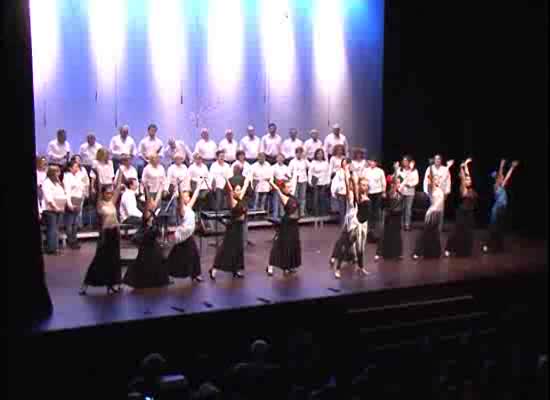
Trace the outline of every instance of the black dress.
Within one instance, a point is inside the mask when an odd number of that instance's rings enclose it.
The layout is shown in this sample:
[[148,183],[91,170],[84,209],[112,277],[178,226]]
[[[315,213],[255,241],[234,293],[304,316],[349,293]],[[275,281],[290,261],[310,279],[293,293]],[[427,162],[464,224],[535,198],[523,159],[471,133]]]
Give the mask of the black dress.
[[302,262],[301,257],[301,245],[298,225],[299,203],[295,197],[290,196],[284,208],[285,213],[278,228],[269,257],[269,265],[275,267],[288,271],[300,267]]
[[96,252],[85,276],[84,284],[90,286],[113,286],[121,283],[121,278],[120,241],[119,227],[105,228],[101,231],[99,240],[96,248]]
[[144,221],[145,229],[143,238],[141,242],[136,260],[129,266],[124,277],[123,282],[127,285],[134,288],[150,288],[167,286],[170,282],[161,247],[157,240],[159,233],[159,227],[154,223],[150,226]]
[[425,217],[423,230],[417,238],[414,255],[421,256],[425,258],[439,258],[441,254],[440,229],[439,228],[440,222],[443,217],[443,206],[445,199],[443,191],[439,188],[433,191],[431,196],[432,200],[432,204],[428,210]]
[[455,225],[454,229],[447,241],[446,250],[459,257],[468,257],[472,255],[474,238],[474,231],[475,221],[474,212],[476,207],[478,195],[474,190],[469,190],[467,194],[463,197],[462,202],[457,210]]
[[378,245],[377,253],[378,255],[388,259],[401,257],[403,248],[402,244],[401,229],[403,204],[402,197],[398,192],[394,196],[390,196],[385,199],[384,220],[383,233],[382,238]]
[[245,265],[244,258],[243,225],[245,220],[241,217],[246,216],[247,210],[246,200],[242,199],[230,210],[230,220],[226,227],[224,237],[222,242],[216,253],[213,268],[228,272],[235,273],[244,269]]
[[[173,246],[166,260],[166,265],[169,275],[176,278],[193,278],[201,275],[201,269],[200,252],[193,235],[192,234],[187,239]],[[195,214],[191,208],[187,208],[185,214],[183,223],[189,223],[193,232],[194,231],[195,225]]]

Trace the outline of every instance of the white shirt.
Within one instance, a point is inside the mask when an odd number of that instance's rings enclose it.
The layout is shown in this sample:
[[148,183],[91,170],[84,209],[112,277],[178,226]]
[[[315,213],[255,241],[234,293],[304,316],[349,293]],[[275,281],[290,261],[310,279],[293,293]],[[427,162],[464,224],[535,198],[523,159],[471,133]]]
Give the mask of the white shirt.
[[167,144],[161,152],[163,159],[170,161],[174,161],[174,157],[177,152],[181,153],[185,157],[184,161],[188,160],[192,160],[192,153],[188,146],[182,141],[178,140],[175,143],[175,149],[168,145]]
[[87,166],[91,166],[96,159],[96,155],[98,150],[103,147],[102,146],[102,145],[96,142],[93,146],[90,146],[88,142],[84,142],[80,147],[80,151],[79,149],[81,160],[82,160],[82,164]]
[[109,148],[114,159],[119,159],[121,154],[126,154],[132,156],[136,155],[136,145],[134,139],[129,135],[124,139],[119,135],[115,135],[110,142]]
[[[442,165],[439,167],[431,166],[432,172],[434,176],[438,176],[440,180],[440,186],[446,196],[451,192],[451,176],[447,167]],[[429,182],[430,166],[426,171],[424,178],[423,185],[423,190],[425,193],[429,193],[428,186]]]
[[257,159],[258,154],[260,150],[261,141],[259,137],[255,136],[251,139],[249,135],[247,135],[241,139],[240,144],[240,150],[245,151],[245,158],[250,159]]
[[329,166],[330,168],[330,176],[332,176],[332,174],[337,173],[341,170],[341,166],[343,158],[338,156],[334,156],[330,158]]
[[136,192],[130,189],[126,189],[122,195],[119,209],[120,217],[121,221],[125,221],[129,216],[135,217],[142,218],[142,212],[138,209],[137,205]]
[[195,146],[195,153],[197,153],[205,160],[214,160],[216,157],[216,152],[218,148],[215,142],[210,139],[206,142],[204,139],[200,139]]
[[90,179],[86,170],[87,169],[81,168],[78,172],[76,176],[80,179],[83,185],[83,196],[84,198],[88,197],[89,193],[90,183]]
[[262,193],[271,192],[271,187],[269,181],[273,176],[273,170],[270,164],[266,160],[263,165],[257,162],[252,166],[252,174],[253,180],[258,182],[256,186],[256,192]]
[[152,138],[148,135],[142,139],[139,144],[139,154],[143,159],[147,159],[150,154],[152,153],[160,155],[161,151],[163,147],[163,142],[157,137]]
[[53,183],[50,179],[46,179],[42,185],[42,191],[44,199],[45,209],[52,211],[56,211],[50,205],[50,203],[55,203],[58,207],[62,207],[60,212],[64,212],[64,204],[66,204],[67,196],[64,187],[59,183]]
[[188,206],[184,206],[184,212],[183,219],[180,225],[176,228],[175,235],[175,240],[177,244],[186,240],[194,234],[196,221],[195,213],[192,208]]
[[43,183],[47,176],[46,173],[46,171],[38,170],[37,168],[36,172],[37,178],[37,186],[40,187]]
[[284,155],[285,159],[290,159],[295,157],[296,156],[296,152],[295,152],[298,147],[303,147],[303,141],[297,138],[293,141],[292,138],[286,138],[288,139],[284,140],[281,146],[281,153]]
[[312,178],[315,177],[317,178],[317,186],[321,186],[328,185],[330,182],[329,163],[325,160],[321,161],[317,160],[313,160],[309,162],[308,178],[308,182],[312,185]]
[[363,170],[362,176],[366,178],[369,187],[368,194],[376,194],[385,192],[386,188],[386,179],[384,171],[378,167],[373,168],[368,167]]
[[338,195],[346,195],[346,191],[345,174],[344,170],[340,169],[336,173],[334,177],[331,182],[331,193],[334,198]]
[[290,168],[286,164],[282,164],[276,163],[271,166],[274,178],[277,180],[288,180],[291,176]]
[[78,198],[83,199],[85,194],[86,187],[81,175],[77,173],[77,174],[73,175],[70,171],[64,174],[63,182],[65,190],[67,197],[67,205],[72,206],[71,198]]
[[417,169],[412,170],[408,169],[399,168],[398,173],[398,177],[402,178],[401,187],[401,194],[405,196],[413,196],[415,193],[416,189],[415,189],[419,182],[419,175]]
[[339,145],[343,145],[345,146],[345,150],[347,153],[347,141],[346,137],[342,134],[341,133],[338,137],[333,133],[331,133],[326,136],[324,143],[325,151],[327,157],[331,155],[332,155],[333,150],[334,146]]
[[169,184],[173,184],[177,189],[177,185],[178,179],[180,182],[180,190],[189,190],[190,186],[188,171],[188,168],[183,164],[179,165],[173,164],[167,169],[166,191]]
[[279,154],[281,146],[282,140],[281,136],[276,133],[274,137],[269,134],[264,135],[261,140],[260,151],[265,153],[266,155],[271,157],[275,157]]
[[166,177],[165,167],[160,164],[155,167],[151,164],[148,164],[144,169],[142,175],[142,180],[143,184],[147,187],[150,193],[156,193],[159,191],[164,189],[164,185]]
[[208,190],[208,185],[206,179],[208,179],[209,175],[208,167],[203,162],[200,166],[194,163],[189,166],[188,172],[190,180],[196,183],[198,190]]
[[367,164],[366,160],[362,159],[364,160],[353,160],[351,161],[350,170],[357,175],[360,176],[362,175],[364,169],[367,168]]
[[216,187],[216,189],[224,189],[226,184],[226,179],[229,179],[233,174],[231,168],[228,164],[224,162],[221,166],[217,160],[216,162],[212,163],[210,167],[210,177],[211,185]]
[[47,153],[50,162],[55,163],[65,162],[67,159],[67,153],[70,154],[71,150],[70,143],[66,140],[62,145],[55,139],[48,143]]
[[232,172],[233,175],[233,170],[235,165],[240,165],[242,170],[242,174],[244,177],[248,177],[250,175],[252,167],[247,161],[242,162],[242,163],[238,160],[234,161],[231,166]]
[[218,148],[220,150],[224,150],[225,152],[225,159],[227,162],[231,162],[235,161],[236,157],[236,153],[238,149],[238,144],[236,140],[234,139],[230,142],[225,138],[219,143]]
[[[113,162],[110,160],[106,163],[101,163],[96,160],[93,164],[93,169],[90,174],[90,177],[97,179],[100,185],[107,185],[113,184],[114,174]],[[100,177],[98,177],[94,171],[95,169]]]
[[289,168],[292,178],[295,179],[297,183],[304,183],[308,181],[308,177],[307,172],[309,166],[309,162],[305,159],[301,159],[293,158],[289,164]]
[[131,165],[127,168],[124,164],[120,164],[115,176],[115,181],[117,180],[120,173],[122,173],[124,177],[124,179],[129,180],[130,178],[134,178],[135,179],[139,182],[138,178],[138,174],[136,169],[135,167]]
[[[323,148],[323,143],[320,139],[314,140],[313,138],[309,138],[304,144],[304,148],[306,156],[306,158],[310,160],[314,159],[314,155],[317,150]],[[324,157],[327,157],[326,153]]]

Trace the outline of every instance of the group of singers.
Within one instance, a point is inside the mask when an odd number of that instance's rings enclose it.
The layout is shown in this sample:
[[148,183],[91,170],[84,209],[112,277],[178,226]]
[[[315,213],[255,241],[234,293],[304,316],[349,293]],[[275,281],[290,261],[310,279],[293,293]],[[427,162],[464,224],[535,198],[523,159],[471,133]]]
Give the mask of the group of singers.
[[[58,254],[58,227],[63,221],[69,247],[79,249],[77,234],[84,204],[93,204],[97,213],[100,236],[94,258],[87,272],[81,292],[85,294],[88,286],[106,286],[109,293],[118,291],[122,283],[135,288],[164,286],[172,281],[170,277],[189,277],[196,282],[202,281],[199,251],[193,237],[199,219],[195,211],[208,208],[228,210],[225,233],[208,276],[214,281],[218,271],[231,272],[235,278],[243,278],[244,250],[247,243],[247,215],[249,208],[269,210],[277,229],[266,270],[271,277],[276,266],[286,274],[294,273],[301,264],[301,251],[298,220],[309,214],[316,216],[326,215],[331,204],[339,216],[342,228],[329,261],[336,278],[341,278],[340,270],[343,263],[355,265],[360,272],[368,274],[365,261],[367,242],[378,242],[375,258],[402,258],[402,231],[410,231],[412,208],[420,176],[411,156],[404,156],[387,176],[374,156],[366,157],[364,149],[350,149],[346,138],[336,123],[323,142],[317,130],[311,130],[309,140],[299,140],[297,129],[290,129],[288,139],[282,140],[275,123],[270,123],[266,135],[257,138],[253,125],[247,128],[247,134],[239,141],[234,139],[232,130],[226,130],[225,137],[218,145],[210,139],[208,130],[203,128],[193,151],[181,140],[170,139],[165,147],[157,135],[157,125],[151,124],[137,148],[125,124],[111,140],[108,150],[97,142],[93,134],[88,135],[78,154],[72,154],[65,130],[58,130],[56,138],[49,143],[46,156],[37,157],[37,173],[40,217],[46,226],[46,254]],[[412,257],[438,257],[442,254],[440,234],[443,224],[445,201],[451,191],[452,159],[444,164],[441,155],[436,155],[430,162],[423,179],[423,191],[431,200]],[[470,170],[471,158],[459,166],[461,204],[456,213],[456,223],[444,249],[443,255],[468,256],[472,254],[475,207],[478,201]],[[506,161],[502,160],[498,170],[493,173],[495,201],[491,211],[489,237],[481,249],[485,252],[503,250],[503,223],[507,202],[506,188],[518,163],[514,161],[505,173]],[[138,257],[122,278],[120,262],[120,223],[140,228],[134,239],[139,247]],[[174,244],[167,259],[163,257],[158,239],[160,230],[168,224],[176,225]]]

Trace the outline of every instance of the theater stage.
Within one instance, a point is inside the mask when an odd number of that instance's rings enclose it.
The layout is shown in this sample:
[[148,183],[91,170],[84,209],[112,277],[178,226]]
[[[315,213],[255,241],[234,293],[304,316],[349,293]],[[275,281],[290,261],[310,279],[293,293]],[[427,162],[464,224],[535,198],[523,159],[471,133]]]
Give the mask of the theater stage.
[[[403,234],[406,257],[400,261],[373,261],[375,245],[368,245],[368,276],[364,276],[353,269],[344,267],[341,280],[336,280],[328,265],[329,256],[338,233],[338,226],[329,223],[320,230],[310,226],[301,226],[303,266],[298,273],[287,277],[277,271],[271,279],[264,274],[274,230],[270,229],[255,229],[250,231],[250,239],[256,244],[246,250],[246,278],[241,280],[234,280],[231,275],[219,272],[215,282],[210,281],[207,272],[212,263],[215,250],[212,246],[204,246],[202,260],[204,283],[194,284],[187,279],[183,280],[177,279],[173,285],[159,289],[133,290],[128,288],[122,293],[107,296],[104,288],[90,288],[87,296],[79,296],[78,291],[86,269],[94,254],[95,241],[82,242],[81,250],[64,249],[61,256],[45,256],[46,278],[54,306],[52,317],[35,328],[37,332],[53,331],[129,321],[186,315],[209,313],[238,308],[265,307],[275,304],[313,300],[319,302],[340,296],[351,295],[367,296],[382,291],[469,281],[485,278],[494,278],[546,269],[547,261],[547,245],[545,241],[533,241],[511,236],[507,240],[508,253],[498,255],[482,255],[477,243],[474,257],[467,259],[448,258],[412,261],[410,255],[418,229]],[[483,237],[485,232],[477,231],[478,239]]]

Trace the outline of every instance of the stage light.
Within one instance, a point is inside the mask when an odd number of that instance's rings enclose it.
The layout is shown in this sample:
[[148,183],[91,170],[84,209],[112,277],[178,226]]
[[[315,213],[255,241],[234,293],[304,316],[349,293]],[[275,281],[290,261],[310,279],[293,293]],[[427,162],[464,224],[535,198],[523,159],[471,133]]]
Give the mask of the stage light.
[[148,29],[148,35],[150,55],[150,63],[152,70],[156,93],[162,104],[177,104],[184,89],[182,85],[185,74],[186,44],[183,33],[183,11],[182,2],[178,0],[163,0],[161,1],[150,1],[149,6]]
[[242,11],[241,0],[210,0],[208,4],[208,21],[207,25],[208,33],[208,63],[209,83],[215,90],[219,94],[228,95],[234,93],[242,76],[242,67],[244,32],[244,23]]
[[31,35],[32,55],[34,90],[36,95],[46,87],[48,81],[54,76],[59,58],[59,25],[60,25],[57,0],[30,0]]
[[122,75],[120,70],[123,58],[126,42],[126,28],[127,20],[126,13],[127,7],[126,0],[93,0],[89,2],[88,18],[89,16],[89,32],[95,64],[98,83],[102,89],[109,93],[114,89],[118,75]]

